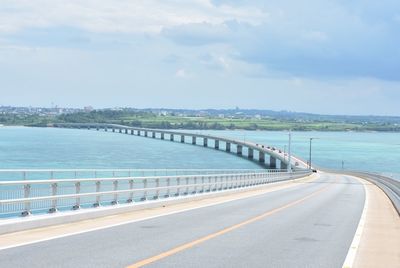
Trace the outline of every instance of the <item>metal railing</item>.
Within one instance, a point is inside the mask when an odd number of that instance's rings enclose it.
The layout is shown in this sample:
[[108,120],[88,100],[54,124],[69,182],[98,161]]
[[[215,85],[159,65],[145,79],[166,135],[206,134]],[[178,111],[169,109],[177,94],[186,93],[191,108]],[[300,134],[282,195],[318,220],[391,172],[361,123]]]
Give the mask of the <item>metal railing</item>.
[[351,171],[342,171],[342,173],[351,175],[359,177],[364,179],[374,184],[380,188],[388,197],[391,201],[398,214],[400,215],[400,180],[396,179],[393,177],[383,176],[379,174],[369,173],[371,172]]
[[191,195],[230,190],[293,179],[309,175],[312,171],[306,170],[298,171],[290,173],[286,171],[276,170],[270,170],[238,172],[231,169],[230,173],[215,170],[213,174],[171,175],[134,177],[130,176],[122,177],[55,179],[17,180],[0,181],[0,217],[5,218],[19,216],[27,216],[33,213],[53,213],[66,210],[105,206],[115,206],[119,204],[130,204],[148,200],[155,200],[163,198],[174,198]]
[[66,179],[98,178],[111,177],[115,178],[122,177],[147,177],[151,176],[194,175],[220,174],[233,173],[261,172],[266,170],[265,169],[0,169],[0,181],[19,180],[27,180],[60,179]]

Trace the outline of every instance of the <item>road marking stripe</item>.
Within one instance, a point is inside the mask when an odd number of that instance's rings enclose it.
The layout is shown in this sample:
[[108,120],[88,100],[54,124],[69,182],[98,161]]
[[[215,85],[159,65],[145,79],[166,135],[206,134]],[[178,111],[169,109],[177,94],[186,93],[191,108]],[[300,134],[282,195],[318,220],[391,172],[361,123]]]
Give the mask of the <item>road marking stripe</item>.
[[200,244],[217,237],[235,230],[244,226],[255,222],[281,211],[294,206],[301,203],[314,196],[319,194],[332,186],[331,184],[302,198],[282,206],[269,211],[240,223],[224,229],[188,243],[184,244],[155,256],[148,258],[128,266],[126,268],[136,268],[145,266],[165,258],[171,256]]
[[351,245],[343,265],[342,268],[351,268],[355,265],[354,264],[359,247],[361,240],[362,235],[364,230],[367,214],[369,202],[369,195],[368,190],[366,187],[366,182],[362,181],[357,177],[355,177],[351,176],[356,179],[364,186],[365,196],[365,201],[363,210],[357,229]]

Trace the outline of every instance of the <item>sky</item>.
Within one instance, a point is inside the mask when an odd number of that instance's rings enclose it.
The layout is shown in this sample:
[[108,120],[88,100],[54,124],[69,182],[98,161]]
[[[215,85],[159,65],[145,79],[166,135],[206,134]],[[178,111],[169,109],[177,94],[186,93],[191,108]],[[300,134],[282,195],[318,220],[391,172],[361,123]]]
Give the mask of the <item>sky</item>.
[[112,107],[208,108],[242,108],[284,110],[327,114],[400,115],[400,0],[297,0],[252,0],[68,0],[0,0],[0,105],[81,107],[90,105],[96,108]]

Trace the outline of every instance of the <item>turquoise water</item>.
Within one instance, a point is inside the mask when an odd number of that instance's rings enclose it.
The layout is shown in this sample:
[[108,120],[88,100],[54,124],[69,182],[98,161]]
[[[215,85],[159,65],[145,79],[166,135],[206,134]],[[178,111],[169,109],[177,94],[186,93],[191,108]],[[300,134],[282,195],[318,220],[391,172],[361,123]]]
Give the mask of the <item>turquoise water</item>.
[[[200,146],[193,146],[115,133],[83,130],[10,127],[0,127],[0,169],[21,168],[122,168],[139,169],[143,168],[182,169],[205,168],[209,169],[218,168],[226,169],[231,168],[249,169],[260,168],[257,164],[224,152],[204,149]],[[292,149],[293,153],[308,160],[309,137],[319,138],[313,141],[313,163],[319,166],[331,168],[342,168],[342,160],[346,169],[393,173],[395,177],[400,171],[399,163],[400,159],[400,133],[365,133],[343,132],[292,132]],[[288,137],[287,132],[247,131],[202,131],[205,133],[253,141],[282,148],[287,144]]]
[[[309,156],[309,138],[317,138],[313,140],[312,153],[312,162],[318,166],[337,169],[341,169],[343,160],[345,169],[370,171],[382,173],[387,172],[396,174],[400,173],[400,133],[384,133],[370,132],[366,133],[352,132],[292,132],[292,152],[296,155],[308,160]],[[207,131],[203,133],[209,133],[237,138],[243,140],[249,140],[282,148],[288,144],[288,132],[244,131]]]

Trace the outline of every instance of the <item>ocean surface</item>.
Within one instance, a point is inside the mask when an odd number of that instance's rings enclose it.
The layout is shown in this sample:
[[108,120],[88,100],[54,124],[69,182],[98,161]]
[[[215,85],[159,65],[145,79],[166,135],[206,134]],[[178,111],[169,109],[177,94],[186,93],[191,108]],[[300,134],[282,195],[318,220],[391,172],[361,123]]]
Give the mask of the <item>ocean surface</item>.
[[[76,169],[85,168],[98,169],[102,168],[117,169],[255,169],[261,168],[256,163],[221,151],[166,141],[102,131],[65,129],[12,127],[0,127],[0,169]],[[292,132],[292,153],[305,159],[309,158],[309,138],[313,136],[312,157],[313,163],[319,166],[328,168],[373,171],[396,177],[400,175],[400,133],[366,133],[344,132]],[[252,131],[193,131],[251,141],[284,149],[288,142],[288,132]]]

